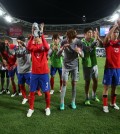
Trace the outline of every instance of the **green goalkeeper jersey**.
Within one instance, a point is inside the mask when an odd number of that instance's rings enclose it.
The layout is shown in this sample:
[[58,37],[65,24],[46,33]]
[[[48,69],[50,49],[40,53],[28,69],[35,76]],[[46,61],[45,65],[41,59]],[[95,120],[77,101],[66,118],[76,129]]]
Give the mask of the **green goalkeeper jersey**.
[[[63,60],[62,56],[58,56],[57,54],[57,50],[52,50],[52,48],[54,44],[53,43],[50,45],[50,49],[52,52],[50,57],[51,65],[56,68],[61,68],[62,66]],[[60,44],[57,44],[59,50],[60,47]]]
[[[82,63],[84,67],[92,67],[96,65],[97,65],[97,61],[96,52],[96,48],[94,45],[93,49],[92,47],[90,51],[86,50],[88,49],[82,51],[84,51],[84,57],[82,59]],[[84,38],[81,40],[85,46],[90,47],[92,44],[93,46],[94,40],[94,38],[91,38],[91,40],[89,42],[85,40],[87,39]]]

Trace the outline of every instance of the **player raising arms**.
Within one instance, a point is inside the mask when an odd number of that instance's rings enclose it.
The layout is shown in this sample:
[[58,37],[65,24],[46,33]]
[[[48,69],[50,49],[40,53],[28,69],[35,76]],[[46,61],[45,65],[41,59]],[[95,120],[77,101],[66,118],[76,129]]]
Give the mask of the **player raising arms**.
[[47,58],[49,49],[50,48],[46,40],[45,39],[43,34],[40,33],[43,31],[44,24],[41,24],[41,31],[40,31],[37,23],[34,23],[32,27],[32,29],[33,37],[32,35],[28,43],[27,48],[31,53],[32,61],[32,70],[31,75],[30,90],[29,105],[29,109],[27,115],[27,117],[31,117],[31,116],[34,111],[34,105],[35,95],[35,91],[39,88],[45,93],[46,107],[45,111],[47,116],[50,115],[50,94],[49,89],[50,91],[49,74],[48,62]]
[[119,108],[116,104],[116,98],[117,94],[116,93],[116,89],[117,85],[120,85],[120,39],[118,39],[119,35],[119,32],[120,20],[118,20],[118,23],[111,27],[109,32],[105,38],[104,41],[104,45],[106,52],[106,59],[104,73],[103,82],[104,86],[103,95],[103,111],[107,113],[109,112],[108,105],[108,89],[110,85],[111,87],[111,101],[110,106],[111,106],[115,109],[119,110]]

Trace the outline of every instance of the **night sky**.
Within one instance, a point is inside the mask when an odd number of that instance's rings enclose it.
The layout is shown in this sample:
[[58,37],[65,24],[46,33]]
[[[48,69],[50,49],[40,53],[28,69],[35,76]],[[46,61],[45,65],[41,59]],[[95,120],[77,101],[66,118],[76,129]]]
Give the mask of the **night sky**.
[[2,4],[11,15],[15,17],[23,20],[28,21],[33,23],[35,21],[39,23],[43,22],[46,24],[79,24],[83,23],[82,18],[83,15],[87,16],[86,17],[86,22],[91,22],[102,18],[107,16],[111,15],[118,6],[120,4],[120,0],[68,0],[70,1],[66,0],[0,0],[0,1]]

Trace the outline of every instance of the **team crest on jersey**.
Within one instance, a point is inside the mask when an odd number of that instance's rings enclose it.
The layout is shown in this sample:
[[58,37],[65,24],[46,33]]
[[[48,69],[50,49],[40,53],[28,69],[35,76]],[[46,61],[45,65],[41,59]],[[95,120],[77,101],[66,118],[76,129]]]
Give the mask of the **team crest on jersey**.
[[15,50],[13,49],[14,50],[10,49],[9,50],[9,55],[15,55]]
[[114,48],[114,52],[118,53],[119,52],[119,48]]
[[38,58],[40,58],[40,53],[35,53],[35,57]]

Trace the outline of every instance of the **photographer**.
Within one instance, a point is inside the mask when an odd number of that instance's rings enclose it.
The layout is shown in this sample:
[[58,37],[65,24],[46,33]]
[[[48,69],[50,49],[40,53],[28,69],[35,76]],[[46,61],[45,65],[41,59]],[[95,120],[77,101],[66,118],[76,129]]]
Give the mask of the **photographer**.
[[35,95],[35,91],[39,88],[45,93],[46,107],[45,111],[47,116],[50,115],[50,94],[49,89],[50,91],[49,76],[49,70],[47,56],[48,56],[49,46],[46,40],[45,39],[43,34],[39,34],[43,32],[44,24],[41,24],[41,30],[39,30],[39,26],[34,23],[33,22],[32,31],[32,35],[28,43],[27,48],[31,53],[32,61],[32,67],[30,87],[29,105],[29,109],[27,115],[27,117],[31,117],[33,112],[34,112],[34,105]]

